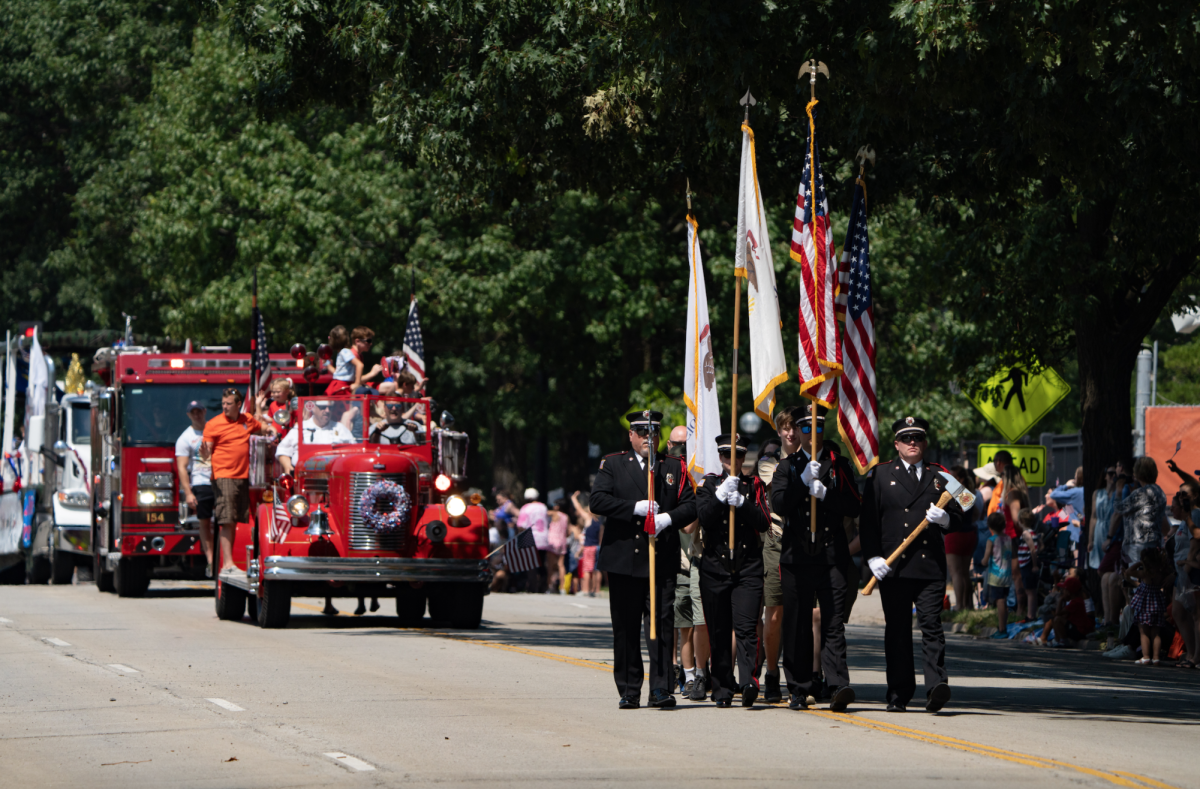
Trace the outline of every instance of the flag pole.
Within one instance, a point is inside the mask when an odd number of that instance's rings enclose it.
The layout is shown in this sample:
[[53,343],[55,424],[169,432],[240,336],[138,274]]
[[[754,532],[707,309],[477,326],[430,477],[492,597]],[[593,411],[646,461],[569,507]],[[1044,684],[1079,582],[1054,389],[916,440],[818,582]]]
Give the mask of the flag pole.
[[[809,203],[814,248],[813,271],[815,275],[820,254],[819,242],[817,236],[817,207],[815,186],[817,163],[815,151],[815,122],[813,116],[813,110],[818,102],[815,97],[815,88],[818,73],[822,73],[829,79],[828,67],[814,58],[805,64],[810,74],[810,101],[806,108],[810,129],[810,181]],[[815,396],[811,398],[812,412],[810,422],[811,448],[810,457],[811,461],[817,461],[817,401]],[[817,537],[817,498],[810,493],[810,540],[815,544]],[[822,328],[823,316],[817,315],[816,326],[818,355],[820,351],[820,332]],[[828,268],[829,261],[825,261]],[[819,303],[819,298],[814,304]]]
[[656,641],[658,636],[657,631],[657,619],[656,560],[656,530],[653,523],[655,516],[655,505],[654,471],[657,449],[658,437],[648,410],[644,412],[647,422],[647,441],[649,450],[646,463],[647,477],[648,500],[650,504],[646,518],[649,535],[649,575],[650,617],[650,641]]

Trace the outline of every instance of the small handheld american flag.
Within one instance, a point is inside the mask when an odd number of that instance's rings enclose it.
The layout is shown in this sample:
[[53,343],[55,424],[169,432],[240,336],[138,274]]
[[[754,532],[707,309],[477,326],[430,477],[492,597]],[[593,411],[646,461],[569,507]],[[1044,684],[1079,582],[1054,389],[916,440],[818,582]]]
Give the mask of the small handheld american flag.
[[255,267],[253,277],[252,300],[251,368],[251,373],[243,408],[246,413],[252,414],[256,411],[254,404],[257,393],[268,384],[271,372],[269,354],[264,320],[257,303],[257,267]]
[[525,529],[507,543],[505,547],[504,561],[511,572],[517,573],[525,572],[536,569],[539,565],[537,551],[532,529]]

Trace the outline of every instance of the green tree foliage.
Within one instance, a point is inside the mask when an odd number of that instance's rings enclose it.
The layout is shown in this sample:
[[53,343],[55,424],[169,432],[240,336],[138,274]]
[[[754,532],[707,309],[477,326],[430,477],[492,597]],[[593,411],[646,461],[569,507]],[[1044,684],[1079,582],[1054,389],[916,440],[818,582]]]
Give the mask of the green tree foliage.
[[59,278],[43,264],[48,256],[73,230],[72,198],[77,189],[110,157],[119,157],[123,148],[122,136],[129,108],[149,93],[153,70],[173,68],[186,59],[195,10],[187,2],[166,3],[141,0],[7,0],[0,5],[0,121],[0,281],[0,324],[36,319],[58,329],[90,326],[88,310],[58,299]]

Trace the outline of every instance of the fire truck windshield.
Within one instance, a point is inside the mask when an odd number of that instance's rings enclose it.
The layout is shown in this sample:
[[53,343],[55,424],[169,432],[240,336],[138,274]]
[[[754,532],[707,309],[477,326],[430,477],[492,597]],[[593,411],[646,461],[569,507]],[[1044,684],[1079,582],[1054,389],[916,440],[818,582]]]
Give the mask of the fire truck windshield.
[[188,404],[193,400],[200,401],[207,409],[206,419],[221,413],[221,395],[225,385],[203,384],[156,384],[148,386],[128,386],[124,388],[121,401],[122,440],[124,445],[157,446],[173,446],[181,433],[189,426],[190,422],[186,412]]

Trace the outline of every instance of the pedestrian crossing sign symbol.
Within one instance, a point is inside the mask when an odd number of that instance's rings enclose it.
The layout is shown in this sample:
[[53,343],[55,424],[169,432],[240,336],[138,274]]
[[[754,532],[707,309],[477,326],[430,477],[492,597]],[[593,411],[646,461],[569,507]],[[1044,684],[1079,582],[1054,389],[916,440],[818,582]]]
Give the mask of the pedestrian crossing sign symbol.
[[[968,398],[1009,443],[1015,443],[1057,405],[1070,391],[1070,387],[1052,368],[1046,367],[1035,375],[1030,373],[1025,365],[1013,365],[1001,369],[988,380],[983,390],[984,396]],[[994,400],[987,395],[998,393],[998,399]]]

